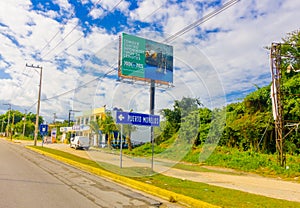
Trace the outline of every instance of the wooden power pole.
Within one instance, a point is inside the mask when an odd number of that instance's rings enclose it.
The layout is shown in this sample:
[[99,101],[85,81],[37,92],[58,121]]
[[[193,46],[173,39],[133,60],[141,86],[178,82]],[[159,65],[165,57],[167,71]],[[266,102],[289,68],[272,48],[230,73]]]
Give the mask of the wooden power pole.
[[26,67],[35,68],[41,69],[40,70],[40,79],[39,84],[38,101],[37,105],[36,120],[35,126],[34,141],[34,146],[36,146],[37,142],[38,133],[39,127],[39,119],[40,103],[41,92],[42,80],[42,67],[38,65],[37,66],[31,65],[27,65],[26,63]]
[[281,44],[279,43],[273,43],[271,47],[271,68],[272,78],[271,93],[272,103],[273,115],[275,123],[275,132],[276,146],[276,150],[278,154],[278,162],[283,168],[286,164],[286,155],[284,150],[284,146],[285,140],[283,133],[284,124],[283,119],[283,104],[282,106],[283,99],[283,95],[281,89],[282,82],[281,59]]

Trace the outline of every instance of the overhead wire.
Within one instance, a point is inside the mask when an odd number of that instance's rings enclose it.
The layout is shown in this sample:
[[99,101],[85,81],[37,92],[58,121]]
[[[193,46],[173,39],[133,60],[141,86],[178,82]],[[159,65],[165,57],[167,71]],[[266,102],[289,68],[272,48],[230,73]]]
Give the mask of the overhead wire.
[[[65,51],[66,51],[74,45],[79,41],[82,39],[83,35],[81,35],[78,39],[73,42],[59,53],[56,55],[58,55],[64,52]],[[113,8],[99,17],[99,18],[103,18],[103,16],[110,13],[116,9],[114,8],[117,8],[123,0],[121,0],[113,7],[111,7]]]
[[112,69],[101,76],[91,80],[77,87],[70,90],[54,96],[49,98],[41,99],[41,101],[45,101],[57,98],[65,95],[75,91],[84,87],[91,83],[93,83],[93,82],[103,78],[108,75],[114,71],[116,70],[114,69]]
[[[79,24],[79,21],[66,36],[64,36],[62,40],[55,45],[55,47],[50,50],[43,56],[42,57],[41,59],[45,58],[48,55],[53,51],[68,37],[76,28]],[[51,42],[55,39],[55,37],[59,34],[60,30],[59,29],[53,37],[52,35],[52,38],[48,41],[47,42],[44,47],[40,50],[40,53],[45,50],[47,46],[49,46]],[[89,13],[88,14],[95,9],[100,2],[102,0],[98,0],[89,11]],[[32,108],[37,102],[37,101],[32,105],[31,105],[29,109],[26,110],[28,110]],[[124,0],[122,0],[119,2],[122,3],[120,2]],[[62,95],[65,93],[60,94]],[[74,16],[74,11],[73,14]]]
[[[63,96],[67,94],[72,93],[77,90],[88,85],[89,84],[100,79],[113,72],[116,69],[112,69],[114,70],[111,70],[105,73],[103,76],[99,77],[96,78],[89,81],[78,87],[74,88],[70,90],[54,96],[46,99],[41,99],[41,101],[46,101],[48,100],[57,98]],[[154,14],[160,9],[162,8],[164,4],[161,5],[161,6],[156,9],[144,18],[142,19],[148,18],[148,17],[153,15]],[[121,0],[108,12],[106,13],[111,13],[123,0]],[[73,45],[76,43],[74,43],[70,45],[67,49]],[[76,42],[79,41],[78,39]],[[82,36],[81,37],[82,39]]]
[[227,2],[220,7],[218,8],[206,15],[192,23],[180,30],[164,40],[166,43],[170,42],[185,34],[186,33],[195,28],[201,24],[209,20],[217,15],[222,12],[226,10],[240,1],[242,0],[231,0]]
[[[97,78],[86,83],[81,86],[78,87],[70,90],[66,92],[60,94],[47,99],[41,99],[41,101],[44,101],[57,98],[73,92],[93,82],[98,80],[99,78],[98,76]],[[115,8],[117,8],[123,0],[120,0],[116,5],[112,7],[112,9],[102,15],[102,17],[107,14],[108,14],[115,10]],[[67,50],[80,40],[83,36],[82,36],[79,38],[70,45],[65,49],[61,52],[59,54]],[[73,32],[77,26],[77,25],[64,37],[65,38]],[[89,12],[90,13],[96,6],[101,0],[99,0],[95,5]],[[57,45],[52,49],[54,50],[58,45]],[[109,71],[110,74],[113,71]],[[105,77],[107,74],[106,72]],[[63,41],[62,39],[61,43]]]
[[[91,83],[92,83],[98,80],[103,78],[108,75],[114,71],[115,71],[115,69],[111,69],[113,70],[110,70],[101,76],[97,77],[96,78],[89,81],[77,87],[67,91],[54,96],[49,98],[41,99],[41,101],[46,101],[58,98],[66,95],[84,87]],[[27,110],[31,109],[37,102],[37,100],[35,103],[30,106]]]
[[49,46],[50,46],[50,44],[55,38],[59,33],[61,31],[59,30],[55,33],[57,34],[53,34],[55,35],[48,41],[47,42],[43,48],[38,52],[41,53]]
[[[42,53],[49,45],[50,47],[50,44],[56,37],[60,32],[60,28],[46,43],[39,52],[40,53]],[[55,47],[46,53],[46,55],[50,54],[50,52],[51,52],[61,44],[65,38],[71,34],[79,24],[79,23],[62,39],[58,44],[57,43]],[[101,0],[98,0],[93,6],[90,10],[89,13],[96,8],[98,4],[99,4]],[[35,102],[28,110],[32,108],[37,102]],[[73,13],[70,15],[74,15],[75,14],[74,10]],[[25,81],[24,79],[23,83],[25,83]],[[24,87],[24,85],[26,84],[23,84],[23,89]],[[65,28],[65,25],[62,27]],[[43,59],[43,58],[44,57],[40,58]],[[45,58],[45,55],[44,56]],[[25,68],[26,70],[26,67]],[[32,76],[31,77],[32,79]]]
[[[42,99],[42,101],[44,101],[57,98],[65,95],[75,91],[93,82],[98,80],[99,79],[100,79],[113,72],[115,70],[111,70],[109,71],[102,76],[89,81],[86,83],[80,86],[70,90],[62,93],[60,94],[47,99]],[[112,7],[112,9],[111,9],[107,12],[102,15],[102,17],[105,15],[110,13],[116,9],[114,8],[117,8],[123,0],[120,0],[117,4]],[[83,37],[81,35],[81,37],[65,49],[66,50],[77,42]],[[92,10],[91,8],[90,12]]]
[[[56,49],[60,44],[62,44],[67,37],[79,26],[80,22],[79,20],[78,23],[71,29],[72,30],[68,32],[55,46],[44,55],[40,58],[43,59]],[[90,14],[97,6],[100,2],[102,0],[98,0],[93,6],[90,10],[88,14]]]
[[[209,20],[220,13],[231,7],[237,3],[242,0],[232,0],[228,2],[227,2],[220,7],[196,21],[185,27],[184,28],[165,39],[164,42],[169,42],[173,41],[201,24]],[[42,99],[42,101],[44,101],[57,98],[63,96],[67,94],[75,91],[85,86],[106,76],[114,71],[115,69],[109,71],[102,76],[89,81],[80,86],[70,90],[46,99]],[[147,18],[155,13],[160,9],[161,9],[163,5],[162,5],[149,15],[147,15]],[[116,4],[110,12],[111,12],[124,0],[121,0]],[[82,37],[78,40],[77,40],[67,47],[67,49],[74,45],[75,43],[79,41]],[[67,34],[69,35],[75,28],[72,28],[74,29],[73,30]],[[36,104],[36,102],[35,102],[32,106]],[[99,0],[97,3],[101,1],[102,0]]]

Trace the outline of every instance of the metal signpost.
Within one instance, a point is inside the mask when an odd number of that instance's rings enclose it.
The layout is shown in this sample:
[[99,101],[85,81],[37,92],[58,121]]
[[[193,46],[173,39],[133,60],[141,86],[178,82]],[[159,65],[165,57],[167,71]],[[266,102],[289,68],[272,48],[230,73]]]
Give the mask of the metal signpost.
[[[144,126],[150,126],[153,131],[153,129],[154,126],[159,126],[160,124],[160,115],[144,114],[132,112],[127,112],[117,111],[116,116],[116,123],[121,124],[121,135],[120,154],[120,168],[122,168],[122,146],[123,128],[123,124],[137,125]],[[152,147],[152,156],[151,167],[153,171],[153,160],[154,150]],[[151,140],[152,146],[154,145],[153,132],[152,130],[151,135]]]

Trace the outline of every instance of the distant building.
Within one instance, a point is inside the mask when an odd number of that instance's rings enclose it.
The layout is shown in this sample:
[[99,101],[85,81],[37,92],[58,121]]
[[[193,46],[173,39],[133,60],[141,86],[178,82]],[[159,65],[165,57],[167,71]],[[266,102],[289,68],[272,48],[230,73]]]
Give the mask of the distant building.
[[[102,118],[105,117],[105,113],[106,111],[105,107],[100,107],[102,108],[98,108],[81,112],[75,112],[75,123],[72,127],[76,134],[77,135],[82,136],[86,136],[90,138],[91,145],[96,146],[100,146],[105,144],[105,135],[102,135],[99,131],[99,128],[94,128],[97,123],[97,120]],[[94,132],[97,131],[98,131],[98,132]]]

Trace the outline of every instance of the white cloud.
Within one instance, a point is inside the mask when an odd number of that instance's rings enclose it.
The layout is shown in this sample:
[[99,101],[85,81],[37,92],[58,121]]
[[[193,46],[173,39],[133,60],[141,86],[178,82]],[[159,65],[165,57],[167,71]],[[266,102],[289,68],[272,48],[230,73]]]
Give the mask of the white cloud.
[[104,12],[102,8],[97,8],[93,9],[92,11],[90,11],[89,15],[93,17],[95,19],[100,18],[98,17],[103,17]]

